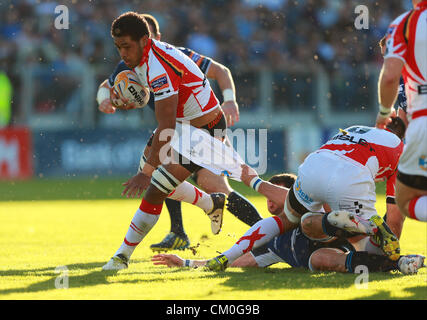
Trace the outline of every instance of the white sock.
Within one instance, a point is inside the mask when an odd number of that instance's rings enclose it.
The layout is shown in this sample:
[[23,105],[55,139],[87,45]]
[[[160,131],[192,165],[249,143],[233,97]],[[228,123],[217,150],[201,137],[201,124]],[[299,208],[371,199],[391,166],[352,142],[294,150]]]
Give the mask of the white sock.
[[385,253],[381,250],[380,245],[375,242],[372,237],[367,236],[363,238],[357,242],[352,244],[356,251],[365,251],[371,254],[382,255]]
[[190,203],[197,206],[206,212],[209,212],[213,207],[213,202],[211,196],[205,192],[194,186],[190,182],[185,181],[180,184],[177,187],[171,194],[169,194],[168,198],[179,201]]
[[419,197],[412,199],[409,204],[409,210],[408,208],[410,218],[415,219],[421,221],[427,222],[427,196],[419,196]]
[[119,249],[118,249],[114,255],[124,254],[129,260],[136,247],[143,239],[157,222],[159,218],[162,206],[163,205],[152,205],[148,203],[143,199],[140,207],[136,212],[132,220],[123,242]]
[[274,216],[259,221],[252,226],[230,249],[222,253],[228,258],[228,265],[230,265],[239,257],[245,253],[250,251],[254,248],[258,247],[267,243],[273,238],[281,233],[283,229],[282,223],[279,217]]

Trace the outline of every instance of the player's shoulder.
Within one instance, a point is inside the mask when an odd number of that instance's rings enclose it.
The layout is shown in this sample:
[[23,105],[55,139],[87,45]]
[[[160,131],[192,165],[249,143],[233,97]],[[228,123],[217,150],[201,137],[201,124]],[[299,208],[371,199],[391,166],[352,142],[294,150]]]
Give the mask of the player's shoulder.
[[374,131],[376,135],[378,140],[378,144],[381,144],[387,147],[394,148],[396,148],[403,144],[402,140],[394,133],[386,129],[373,128],[376,130]]
[[184,47],[175,47],[183,53],[189,56],[194,53],[194,51],[188,48]]
[[367,141],[371,143],[392,147],[396,147],[401,143],[401,139],[395,134],[387,130],[381,129],[374,127],[367,126],[361,125],[354,125],[343,130],[351,135],[351,134],[355,134]]
[[151,46],[154,51],[167,53],[168,54],[180,53],[181,51],[173,45],[169,43],[153,39],[152,38]]
[[392,35],[396,29],[400,26],[402,27],[406,19],[411,12],[412,11],[407,11],[401,14],[392,21],[389,26],[387,31],[387,35]]

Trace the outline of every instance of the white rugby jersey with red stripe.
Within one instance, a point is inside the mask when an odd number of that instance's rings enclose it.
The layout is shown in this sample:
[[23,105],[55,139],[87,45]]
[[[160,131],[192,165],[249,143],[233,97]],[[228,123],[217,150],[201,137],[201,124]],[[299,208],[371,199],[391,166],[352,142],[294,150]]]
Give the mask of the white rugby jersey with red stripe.
[[153,92],[155,101],[162,100],[178,93],[177,120],[190,120],[201,116],[214,110],[219,107],[219,102],[210,86],[209,82],[200,69],[193,60],[172,45],[149,38],[144,50],[140,64],[134,69],[143,85],[149,87],[151,92]]
[[[328,141],[318,150],[332,152],[360,166],[366,167],[370,172],[374,180],[387,179],[394,179],[395,173],[401,153],[402,153],[404,145],[400,138],[390,131],[372,127],[360,126],[353,126],[343,130]],[[391,180],[387,187],[387,196],[394,196],[394,184],[394,180]],[[393,194],[389,194],[389,189],[393,192]]]
[[401,59],[404,63],[402,74],[405,84],[405,90],[407,98],[407,110],[410,120],[420,116],[427,115],[427,1],[421,1],[414,9],[401,15],[391,23],[387,32],[385,59],[392,57]]

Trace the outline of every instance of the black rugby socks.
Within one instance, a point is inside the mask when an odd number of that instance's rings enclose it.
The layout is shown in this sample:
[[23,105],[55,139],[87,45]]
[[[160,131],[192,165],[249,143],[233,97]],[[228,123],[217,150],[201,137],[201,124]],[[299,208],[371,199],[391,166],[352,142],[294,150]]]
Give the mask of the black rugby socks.
[[235,216],[240,220],[250,226],[254,225],[258,221],[263,219],[258,212],[254,206],[244,197],[235,191],[233,191],[228,195],[227,204],[227,209]]

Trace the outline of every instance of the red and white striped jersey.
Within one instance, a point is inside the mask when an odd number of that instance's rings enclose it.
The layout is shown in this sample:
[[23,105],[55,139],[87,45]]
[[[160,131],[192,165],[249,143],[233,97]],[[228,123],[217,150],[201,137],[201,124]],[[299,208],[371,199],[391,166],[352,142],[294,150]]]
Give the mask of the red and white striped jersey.
[[391,23],[387,32],[385,59],[392,57],[400,59],[404,62],[404,67],[402,71],[402,75],[405,83],[405,91],[407,98],[407,112],[410,119],[422,115],[427,115],[427,1],[421,1],[414,9],[401,15]]
[[343,157],[347,160],[352,161],[359,166],[364,166],[369,170],[374,180],[388,178],[392,177],[396,170],[401,153],[402,153],[404,144],[395,134],[389,131],[372,127],[360,126],[352,126],[340,132],[323,145],[319,150],[328,151]]
[[150,88],[150,91],[153,92],[155,101],[162,100],[178,93],[177,120],[190,120],[201,116],[214,110],[219,106],[219,102],[210,86],[209,82],[194,61],[181,51],[170,44],[152,39],[149,39],[144,49],[142,58],[140,64],[133,69],[137,74],[142,84]]

